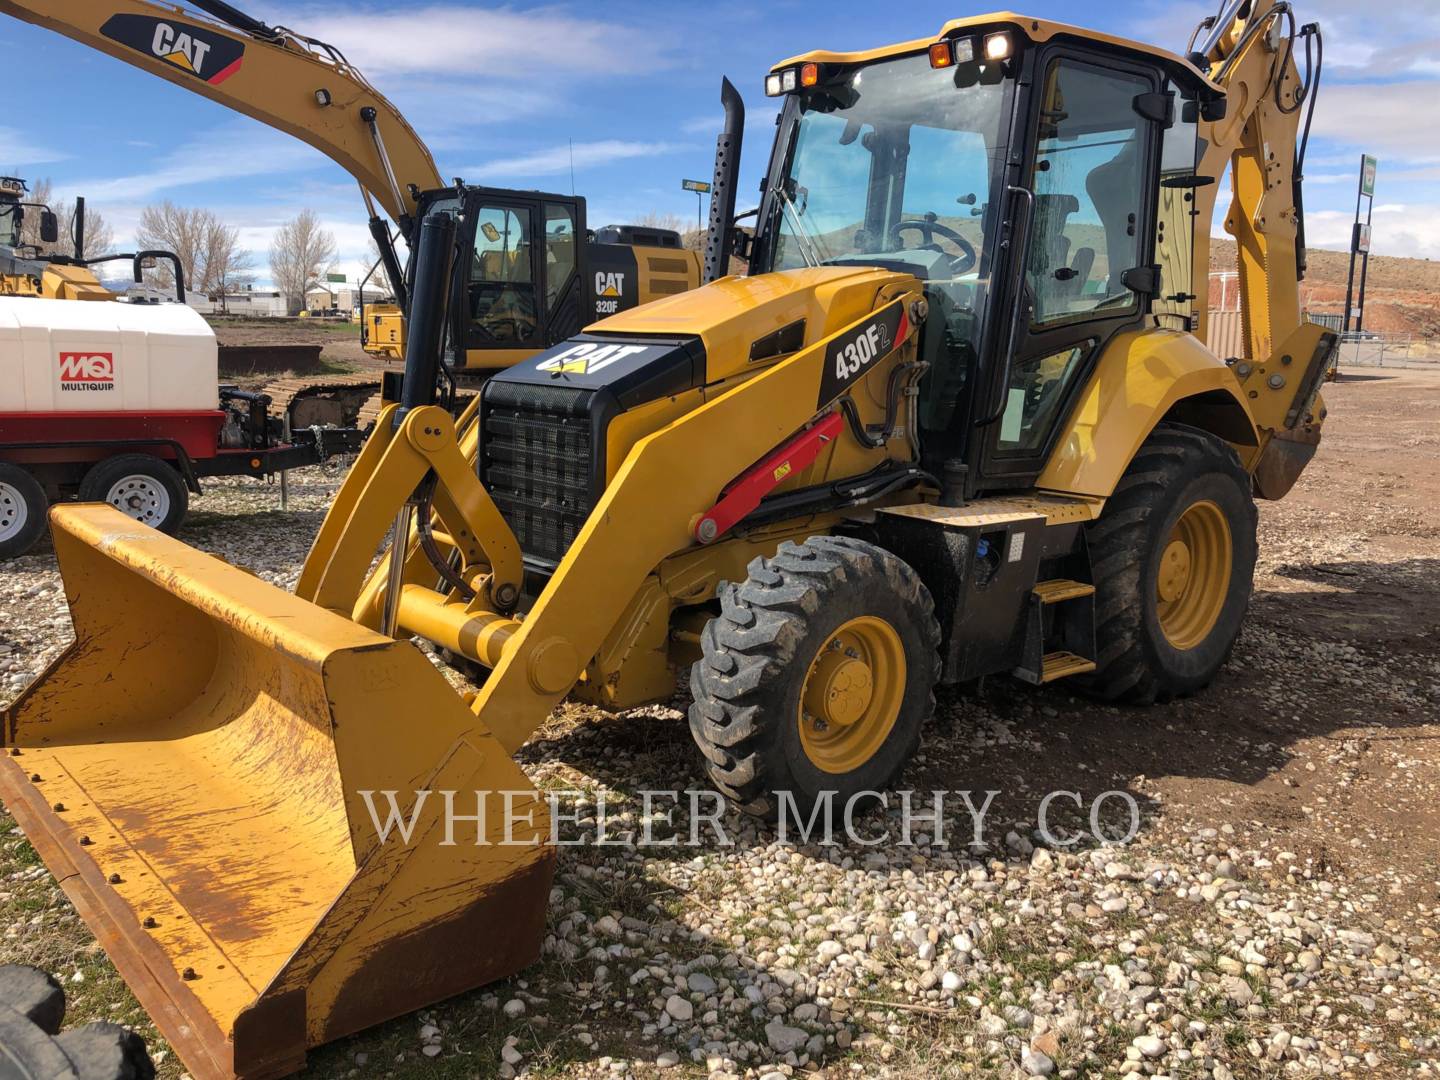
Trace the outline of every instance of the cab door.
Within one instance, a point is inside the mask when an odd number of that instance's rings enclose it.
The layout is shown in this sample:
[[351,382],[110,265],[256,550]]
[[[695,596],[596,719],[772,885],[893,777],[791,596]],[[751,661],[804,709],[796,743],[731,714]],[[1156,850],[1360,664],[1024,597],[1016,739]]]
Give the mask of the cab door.
[[590,321],[585,314],[583,283],[586,227],[583,199],[546,198],[543,202],[544,236],[544,263],[543,272],[546,345],[554,344],[574,336]]
[[456,268],[456,317],[467,355],[467,368],[496,368],[514,363],[545,347],[541,242],[543,231],[536,202],[483,190],[473,193],[467,208],[468,249],[458,256],[469,264]]
[[1155,161],[1163,124],[1152,118],[1160,102],[1161,75],[1156,69],[1077,49],[1057,48],[1040,57],[1028,164],[1022,176],[1021,202],[1028,202],[1029,226],[1019,305],[1013,326],[999,344],[1000,362],[993,366],[988,399],[995,405],[982,436],[980,487],[993,490],[1029,487],[1042,470],[1061,425],[1102,348],[1119,332],[1141,325],[1149,308],[1149,265],[1153,260]]

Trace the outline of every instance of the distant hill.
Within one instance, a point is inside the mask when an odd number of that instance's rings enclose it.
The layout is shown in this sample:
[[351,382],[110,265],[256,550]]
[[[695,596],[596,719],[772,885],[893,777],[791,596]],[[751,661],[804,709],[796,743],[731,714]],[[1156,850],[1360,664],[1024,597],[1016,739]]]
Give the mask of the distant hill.
[[[1373,255],[1370,260],[1367,282],[1366,328],[1386,333],[1408,333],[1431,339],[1440,338],[1440,264],[1430,260]],[[1306,280],[1302,284],[1302,301],[1307,309],[1315,313],[1343,313],[1349,263],[1349,253],[1311,248],[1307,251],[1308,267]],[[1216,237],[1211,243],[1211,272],[1234,270],[1236,265],[1236,247],[1233,240]]]

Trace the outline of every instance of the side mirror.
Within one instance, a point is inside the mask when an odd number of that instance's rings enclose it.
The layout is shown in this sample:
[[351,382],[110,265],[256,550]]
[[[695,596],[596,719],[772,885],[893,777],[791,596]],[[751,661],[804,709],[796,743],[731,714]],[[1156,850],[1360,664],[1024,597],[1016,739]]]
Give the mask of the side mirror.
[[42,243],[50,244],[57,243],[59,238],[58,220],[54,212],[47,209],[41,212],[39,228],[39,235]]

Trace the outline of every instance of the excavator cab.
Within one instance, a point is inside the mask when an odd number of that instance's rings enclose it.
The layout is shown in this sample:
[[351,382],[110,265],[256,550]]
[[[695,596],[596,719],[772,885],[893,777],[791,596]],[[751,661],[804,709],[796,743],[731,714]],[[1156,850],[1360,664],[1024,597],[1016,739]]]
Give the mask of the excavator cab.
[[[610,226],[595,233],[588,228],[585,198],[571,195],[462,185],[425,192],[419,197],[417,218],[439,212],[456,217],[458,251],[446,343],[446,366],[457,372],[488,372],[506,368],[576,334],[591,323],[657,298],[687,291],[699,284],[699,256],[683,248],[679,234],[669,230]],[[365,320],[367,346],[399,360],[405,334],[399,305],[376,309]]]

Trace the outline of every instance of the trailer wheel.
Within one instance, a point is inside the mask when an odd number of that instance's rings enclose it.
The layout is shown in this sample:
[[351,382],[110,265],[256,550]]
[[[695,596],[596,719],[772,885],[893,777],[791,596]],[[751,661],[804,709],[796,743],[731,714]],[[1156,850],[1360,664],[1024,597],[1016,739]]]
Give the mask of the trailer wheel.
[[188,510],[188,490],[178,472],[165,460],[146,454],[122,454],[103,460],[92,467],[81,481],[78,494],[80,502],[104,502],[114,506],[136,520],[167,533],[175,533]]
[[786,790],[805,821],[819,800],[831,797],[832,812],[840,813],[851,796],[864,791],[883,791],[895,781],[918,746],[922,726],[935,710],[934,687],[939,677],[939,632],[930,595],[913,569],[888,551],[857,539],[823,536],[781,546],[775,557],[753,560],[745,583],[726,585],[720,594],[721,612],[702,632],[702,658],[692,666],[690,724],[711,781],[745,813],[773,818]]
[[48,501],[41,485],[27,470],[9,463],[0,462],[0,558],[12,558],[22,555],[32,548],[43,534]]
[[1229,656],[1240,631],[1250,599],[1257,548],[1257,515],[1249,478],[1234,451],[1224,441],[1197,429],[1169,424],[1157,428],[1140,449],[1099,518],[1087,532],[1096,589],[1097,671],[1077,683],[1107,700],[1144,704],[1167,701],[1201,690],[1211,682]]

